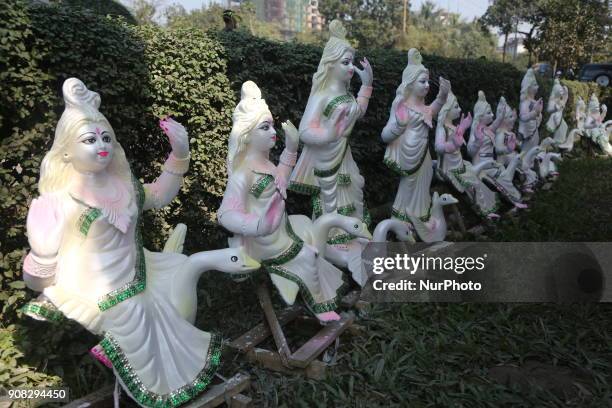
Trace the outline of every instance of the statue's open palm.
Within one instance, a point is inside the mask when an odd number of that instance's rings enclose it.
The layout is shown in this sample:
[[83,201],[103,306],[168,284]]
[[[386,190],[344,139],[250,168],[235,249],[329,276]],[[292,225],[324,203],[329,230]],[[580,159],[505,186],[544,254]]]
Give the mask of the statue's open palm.
[[189,154],[189,143],[188,134],[185,128],[178,122],[169,117],[164,119],[160,120],[159,125],[160,127],[168,137],[174,154],[178,158],[186,158]]
[[61,209],[61,205],[55,197],[47,195],[33,200],[30,206],[26,223],[27,232],[29,243],[35,254],[41,257],[52,257],[56,255],[59,249],[63,234],[64,215]]

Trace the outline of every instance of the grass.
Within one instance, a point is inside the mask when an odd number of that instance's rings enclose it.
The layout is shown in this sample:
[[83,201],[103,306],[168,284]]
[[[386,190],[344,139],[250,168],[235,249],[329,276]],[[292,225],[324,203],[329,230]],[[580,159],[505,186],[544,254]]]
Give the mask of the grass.
[[[356,322],[365,328],[361,335],[343,334],[333,367],[329,367],[327,379],[320,381],[270,372],[247,363],[239,356],[225,358],[222,374],[228,377],[239,370],[251,373],[254,387],[251,393],[257,407],[365,407],[606,407],[611,403],[612,343],[612,304],[557,305],[553,304],[441,304],[429,303],[401,304],[373,304]],[[608,208],[612,201],[612,160],[581,159],[561,163],[560,178],[549,191],[539,191],[530,205],[531,209],[514,219],[502,221],[496,230],[488,235],[493,241],[612,241],[612,218]],[[221,332],[226,339],[236,338],[263,318],[251,282],[235,283],[220,273],[209,273],[199,283],[199,310],[197,326],[204,330]],[[67,355],[61,350],[46,362],[49,371],[60,372],[76,397],[92,391],[112,379],[107,370],[82,351]],[[530,372],[516,375],[507,382],[501,380],[496,370],[532,367],[538,367]],[[70,334],[71,339],[76,341],[78,334]]]

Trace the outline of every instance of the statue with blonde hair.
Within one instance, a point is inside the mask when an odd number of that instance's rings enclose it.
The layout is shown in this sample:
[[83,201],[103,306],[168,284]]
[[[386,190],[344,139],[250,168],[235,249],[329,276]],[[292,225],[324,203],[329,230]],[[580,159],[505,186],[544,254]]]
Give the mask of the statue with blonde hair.
[[495,153],[497,162],[504,166],[508,166],[511,162],[518,154],[516,150],[517,146],[517,138],[514,129],[517,117],[517,113],[516,109],[511,109],[503,96],[500,99],[499,104],[503,104],[507,106],[503,119],[495,132]]
[[[352,64],[355,52],[346,39],[346,30],[339,20],[334,20],[329,25],[330,37],[324,49],[317,71],[313,76],[311,91],[299,128],[299,136],[304,145],[301,155],[291,176],[289,189],[298,193],[309,195],[312,199],[314,220],[324,214],[334,213],[356,217],[369,224],[370,220],[363,197],[364,180],[352,156],[349,138],[357,120],[363,117],[366,112],[372,92],[373,75],[371,66],[365,57],[361,62],[362,70]],[[330,231],[329,244],[341,246],[354,240],[355,236],[335,228]],[[359,75],[362,84],[356,99],[350,91],[350,82],[355,72]]]
[[541,98],[536,100],[536,95],[539,88],[533,69],[529,68],[526,72],[521,83],[519,114],[519,126],[518,130],[521,141],[521,152],[527,152],[532,148],[539,145],[539,129],[542,119],[543,100]]
[[[335,311],[339,307],[337,302],[343,283],[342,272],[323,258],[329,228],[320,227],[304,216],[288,216],[285,210],[286,187],[289,176],[296,162],[299,138],[297,129],[289,121],[281,124],[286,135],[284,148],[277,166],[269,160],[269,155],[277,140],[272,115],[255,82],[247,81],[242,85],[241,98],[233,113],[233,125],[229,140],[228,161],[228,182],[221,205],[217,213],[219,223],[235,235],[230,240],[230,247],[243,247],[250,256],[259,261],[269,274],[285,303],[293,304],[299,292],[302,296],[306,305],[322,323],[341,318]],[[356,219],[333,214],[346,219],[337,220],[347,228],[358,232],[368,230]],[[326,220],[330,224],[334,224],[334,220]],[[319,230],[325,231],[322,238]]]
[[[441,109],[438,115],[435,140],[435,149],[438,157],[437,166],[443,178],[459,192],[465,194],[474,207],[476,213],[485,218],[498,218],[499,216],[496,212],[499,206],[497,194],[486,186],[480,179],[480,174],[486,164],[479,166],[474,166],[469,162],[462,159],[461,148],[465,143],[464,134],[471,124],[472,119],[470,114],[465,118],[461,113],[461,109],[454,94],[450,91],[447,100]],[[458,119],[461,114],[461,120],[457,126],[453,125],[454,120]]]
[[381,134],[384,142],[388,144],[384,156],[384,163],[393,171],[401,177],[399,185],[392,209],[392,217],[405,221],[410,222],[409,216],[426,221],[430,218],[431,206],[430,186],[433,175],[433,165],[429,150],[429,132],[433,126],[432,119],[437,116],[442,106],[446,103],[450,88],[450,82],[442,77],[439,78],[439,91],[435,100],[429,105],[425,105],[425,98],[429,92],[429,70],[422,65],[422,57],[418,50],[413,48],[408,53],[408,62],[402,74],[402,80],[396,91],[396,96],[391,106],[389,119]]
[[108,120],[99,112],[100,96],[90,90],[77,78],[69,78],[63,84],[65,109],[57,125],[53,145],[42,161],[39,184],[40,197],[32,200],[27,219],[27,232],[31,249],[24,261],[23,279],[30,288],[43,294],[22,309],[27,315],[40,320],[74,320],[93,333],[104,337],[90,352],[114,371],[118,383],[142,407],[172,407],[190,400],[205,390],[220,363],[221,346],[220,337],[193,327],[197,305],[196,284],[202,272],[213,269],[236,274],[257,268],[259,264],[249,259],[239,250],[232,249],[197,253],[189,257],[181,254],[182,239],[177,239],[174,248],[168,245],[164,253],[151,253],[142,246],[141,223],[143,210],[166,206],[179,191],[190,160],[188,136],[182,125],[171,119],[160,120],[160,126],[168,137],[172,150],[158,179],[143,186],[132,174],[124,153]]
[[587,115],[584,124],[584,134],[599,146],[603,153],[612,156],[612,146],[610,143],[610,138],[612,134],[612,119],[604,122],[607,112],[607,108],[605,104],[599,104],[599,100],[595,94],[592,94],[587,107]]
[[510,160],[506,167],[495,160],[495,132],[502,123],[505,117],[508,108],[504,99],[500,99],[495,116],[494,115],[491,106],[487,101],[483,91],[479,91],[477,101],[474,106],[473,111],[473,118],[467,149],[468,153],[472,158],[472,162],[473,166],[480,166],[487,162],[491,164],[484,170],[486,177],[483,178],[499,192],[503,198],[518,208],[524,208],[525,206],[521,201],[521,195],[517,188],[513,185],[513,180],[515,172],[520,163],[518,159]]
[[567,86],[562,86],[558,78],[555,78],[554,82],[548,102],[547,111],[550,115],[546,125],[547,130],[550,132],[556,145],[563,144],[566,142],[568,131],[568,126],[563,117],[563,112],[566,106],[569,95],[569,91]]

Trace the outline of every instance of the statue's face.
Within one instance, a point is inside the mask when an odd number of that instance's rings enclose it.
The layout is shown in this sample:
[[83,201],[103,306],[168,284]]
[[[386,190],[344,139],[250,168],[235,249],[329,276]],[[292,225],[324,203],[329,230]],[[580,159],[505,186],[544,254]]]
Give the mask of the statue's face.
[[451,108],[448,113],[449,118],[452,120],[454,120],[460,117],[461,111],[461,109],[458,103],[459,102],[455,102],[453,106]]
[[422,72],[417,78],[411,87],[413,92],[416,96],[423,97],[427,96],[429,89],[429,72]]
[[481,123],[488,125],[492,123],[494,118],[494,116],[490,105],[488,105],[485,111],[485,112],[481,118]]
[[333,70],[332,75],[337,79],[343,81],[350,81],[354,73],[355,69],[353,64],[353,60],[354,56],[352,52],[348,51],[343,54],[341,58],[333,64],[332,69]]
[[269,115],[265,115],[250,133],[249,143],[254,150],[266,152],[273,148],[277,139],[276,132],[273,126],[273,118]]
[[538,84],[535,82],[531,84],[528,89],[529,93],[531,96],[535,96],[539,88]]
[[565,95],[565,89],[561,87],[558,92],[558,94],[559,98],[563,98]]
[[74,169],[81,172],[97,173],[106,169],[112,160],[114,152],[114,147],[110,129],[108,125],[102,122],[90,122],[79,127],[76,136],[69,145],[63,156],[64,161],[69,162],[73,165]]

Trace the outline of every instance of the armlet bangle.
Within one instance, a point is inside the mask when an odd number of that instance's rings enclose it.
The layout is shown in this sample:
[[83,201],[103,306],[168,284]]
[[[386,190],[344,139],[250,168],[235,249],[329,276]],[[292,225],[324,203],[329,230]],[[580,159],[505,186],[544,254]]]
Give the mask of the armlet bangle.
[[167,172],[174,175],[181,176],[187,172],[189,168],[190,156],[188,156],[185,158],[178,158],[172,153],[171,153],[165,163],[163,167],[163,171]]
[[56,262],[48,263],[44,264],[37,260],[33,254],[29,253],[24,260],[23,270],[29,274],[41,278],[47,278],[52,276],[55,274],[56,266]]
[[359,92],[358,93],[358,97],[361,97],[369,99],[371,96],[373,89],[373,87],[372,86],[368,86],[362,85]]
[[284,149],[279,158],[280,163],[284,164],[287,166],[291,167],[295,166],[295,165],[297,161],[297,152],[292,153],[290,152],[286,149]]

